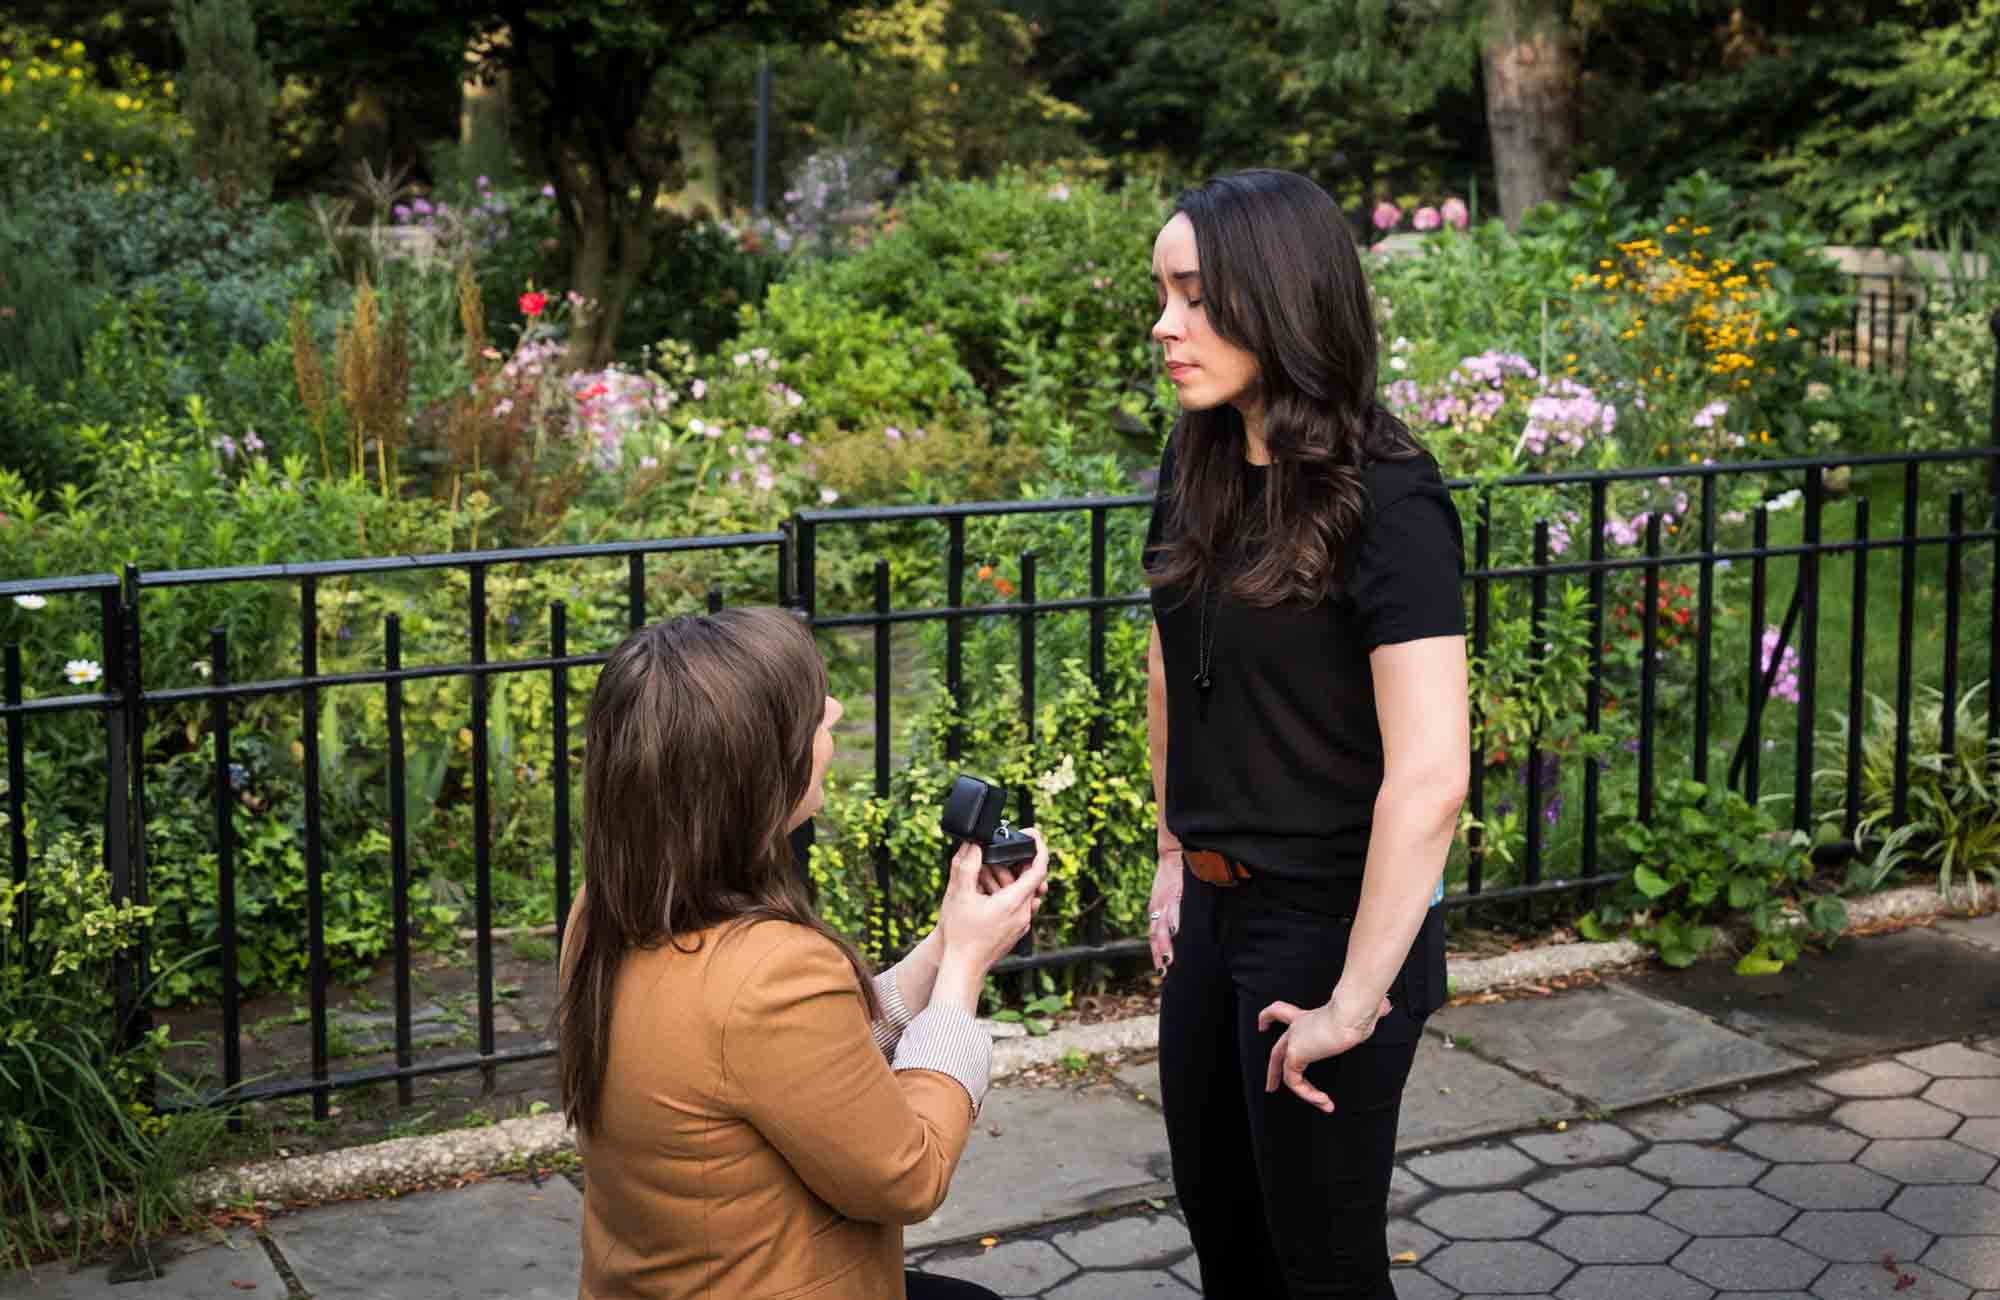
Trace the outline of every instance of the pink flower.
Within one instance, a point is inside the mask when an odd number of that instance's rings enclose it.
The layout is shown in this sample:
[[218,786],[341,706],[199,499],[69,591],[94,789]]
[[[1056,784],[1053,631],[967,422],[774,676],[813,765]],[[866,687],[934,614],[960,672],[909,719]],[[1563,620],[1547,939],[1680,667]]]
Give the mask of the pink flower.
[[1424,206],[1417,210],[1412,220],[1413,227],[1419,231],[1429,231],[1438,229],[1441,223],[1441,219],[1438,209],[1430,206]]
[[1372,218],[1374,226],[1381,231],[1388,231],[1397,225],[1401,217],[1401,210],[1392,202],[1383,200],[1375,207]]
[[1469,222],[1469,211],[1465,203],[1457,197],[1450,197],[1440,207],[1439,214],[1443,223],[1459,230],[1464,230]]

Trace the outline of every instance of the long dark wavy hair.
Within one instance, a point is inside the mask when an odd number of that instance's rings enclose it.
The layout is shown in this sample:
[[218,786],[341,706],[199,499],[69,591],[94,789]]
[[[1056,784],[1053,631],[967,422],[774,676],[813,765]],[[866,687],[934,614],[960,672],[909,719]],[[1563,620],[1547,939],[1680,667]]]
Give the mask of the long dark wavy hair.
[[1346,221],[1330,197],[1306,177],[1279,170],[1259,169],[1221,176],[1184,191],[1175,206],[1194,226],[1206,319],[1217,336],[1251,354],[1258,367],[1270,469],[1260,510],[1249,509],[1243,485],[1244,419],[1233,405],[1183,413],[1174,428],[1175,468],[1163,545],[1150,558],[1151,582],[1191,593],[1221,581],[1235,598],[1256,606],[1321,599],[1333,588],[1343,548],[1358,534],[1368,507],[1361,471],[1371,460],[1405,458],[1421,451],[1409,431],[1376,400],[1378,345],[1367,282]]
[[612,652],[592,695],[586,732],[584,850],[588,880],[574,948],[567,958],[556,1018],[563,1108],[567,1120],[587,1135],[597,1128],[606,1071],[616,978],[627,953],[669,945],[684,953],[699,950],[702,931],[741,917],[781,920],[814,929],[835,944],[852,964],[871,1020],[880,1013],[867,966],[858,952],[815,914],[794,869],[787,831],[811,781],[813,741],[825,707],[827,673],[810,635],[795,616],[773,607],[742,607],[706,616],[678,618],[635,631]]

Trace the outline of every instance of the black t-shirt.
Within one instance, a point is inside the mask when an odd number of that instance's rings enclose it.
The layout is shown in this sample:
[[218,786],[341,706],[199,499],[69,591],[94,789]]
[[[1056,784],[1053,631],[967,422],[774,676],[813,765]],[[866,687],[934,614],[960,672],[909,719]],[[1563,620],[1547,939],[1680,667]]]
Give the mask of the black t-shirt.
[[[1359,876],[1365,863],[1373,807],[1383,777],[1383,754],[1368,653],[1381,645],[1465,633],[1461,523],[1434,459],[1421,455],[1372,463],[1362,472],[1370,503],[1361,531],[1336,561],[1332,592],[1318,602],[1252,608],[1220,590],[1207,598],[1211,687],[1205,694],[1195,685],[1204,600],[1175,588],[1155,588],[1152,602],[1163,650],[1168,718],[1166,825],[1187,847],[1221,852],[1275,875],[1306,880]],[[1167,527],[1175,457],[1171,443],[1165,453],[1147,546],[1149,554]],[[1246,500],[1259,501],[1269,469],[1245,463]]]

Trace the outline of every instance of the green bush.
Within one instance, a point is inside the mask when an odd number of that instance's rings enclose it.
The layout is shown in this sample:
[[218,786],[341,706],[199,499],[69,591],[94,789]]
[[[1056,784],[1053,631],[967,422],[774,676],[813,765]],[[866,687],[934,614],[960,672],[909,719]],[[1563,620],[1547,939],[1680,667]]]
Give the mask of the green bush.
[[[150,909],[113,901],[99,837],[70,831],[46,832],[32,822],[25,828],[33,854],[25,884],[0,879],[0,1264],[22,1265],[65,1249],[79,1257],[127,1234],[144,1239],[191,1211],[177,1180],[198,1164],[221,1130],[219,1118],[202,1112],[164,1113],[155,1109],[156,1091],[181,1101],[180,1083],[159,1069],[169,1039],[163,1026],[128,1047],[118,1045],[110,976],[115,957],[136,943],[151,917]],[[23,902],[31,909],[32,931],[23,936],[15,920]],[[0,830],[9,828],[8,814],[0,810]]]
[[92,178],[134,192],[179,171],[187,128],[174,110],[173,83],[120,54],[106,60],[94,59],[82,41],[60,39],[37,27],[0,22],[0,161],[0,190],[15,186],[63,190],[80,178]]
[[248,0],[177,0],[173,14],[174,29],[187,58],[181,73],[181,103],[190,130],[193,170],[232,205],[240,198],[268,199],[272,181],[274,143],[271,117],[278,92],[269,66],[256,49],[256,26]]
[[1630,878],[1616,887],[1613,898],[1585,917],[1580,929],[1589,939],[1607,938],[1610,927],[1630,926],[1634,937],[1655,948],[1664,962],[1677,968],[1691,965],[1708,948],[1716,921],[1736,915],[1745,919],[1756,937],[1753,946],[1736,964],[1739,975],[1773,974],[1798,957],[1804,938],[1837,936],[1845,925],[1845,906],[1834,893],[1813,890],[1808,836],[1802,831],[1784,832],[1768,810],[1729,790],[1711,790],[1702,783],[1676,779],[1662,783],[1651,822],[1641,822],[1631,808],[1613,816],[1607,824],[1608,839],[1619,849],[1617,865],[1631,870]]
[[[1861,805],[1856,811],[1855,839],[1868,851],[1850,866],[1849,887],[1875,890],[1900,870],[1914,867],[1937,872],[1940,892],[1949,894],[1960,879],[1975,889],[1982,876],[1996,890],[2000,885],[2000,752],[1986,737],[1985,700],[1991,681],[1971,686],[1953,705],[1954,743],[1948,750],[1944,743],[1945,699],[1935,687],[1921,687],[1910,718],[1906,820],[1895,820],[1896,714],[1893,704],[1871,693],[1866,720],[1837,715],[1840,729],[1821,738],[1822,754],[1830,766],[1814,774],[1825,789],[1844,791],[1849,734],[1857,723],[1862,724]],[[1828,813],[1828,826],[1838,826],[1844,808]]]
[[[989,182],[928,182],[899,198],[885,232],[856,254],[815,264],[787,283],[797,302],[841,304],[844,310],[883,311],[946,338],[958,362],[1017,437],[1040,439],[1049,414],[1071,421],[1089,439],[1106,439],[1114,428],[1130,434],[1149,453],[1163,424],[1158,373],[1147,332],[1154,310],[1146,250],[1168,212],[1162,201],[1135,185],[1114,193],[1093,182],[1009,171]],[[1047,407],[1016,417],[1009,404],[1030,374],[1045,376]]]

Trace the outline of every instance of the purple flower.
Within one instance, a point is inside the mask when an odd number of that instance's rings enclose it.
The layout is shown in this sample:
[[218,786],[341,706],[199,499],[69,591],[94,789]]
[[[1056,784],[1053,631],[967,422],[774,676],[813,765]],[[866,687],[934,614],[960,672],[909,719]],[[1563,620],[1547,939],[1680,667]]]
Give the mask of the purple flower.
[[1559,792],[1551,797],[1546,803],[1543,814],[1545,822],[1552,827],[1556,825],[1560,816],[1563,805],[1563,795]]
[[545,184],[541,190],[541,196],[545,198],[556,198],[556,192],[552,184]]
[[422,215],[430,215],[434,210],[432,204],[421,196],[413,200],[410,206],[413,211]]

